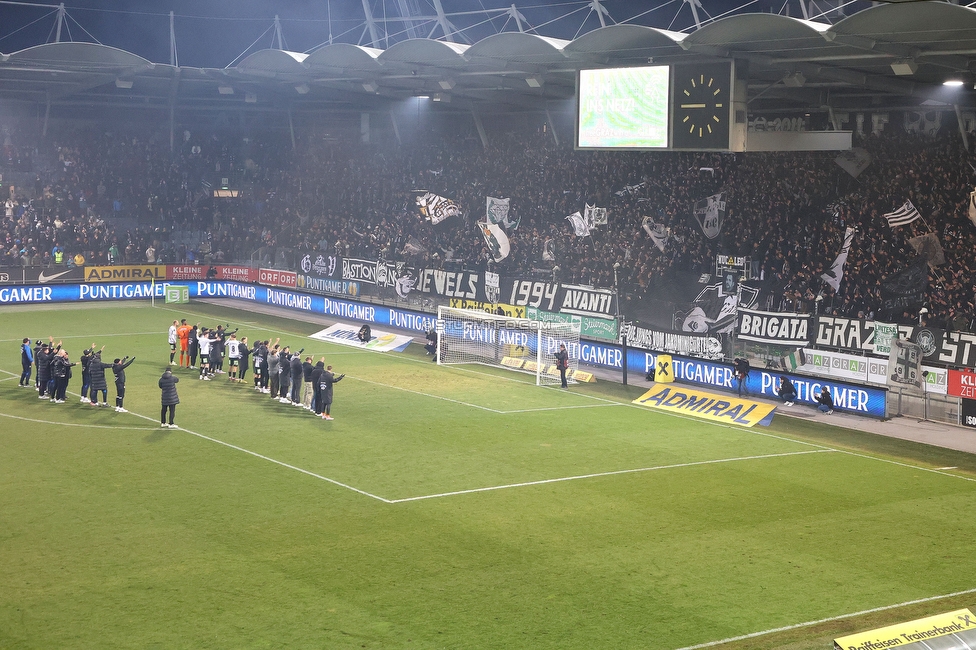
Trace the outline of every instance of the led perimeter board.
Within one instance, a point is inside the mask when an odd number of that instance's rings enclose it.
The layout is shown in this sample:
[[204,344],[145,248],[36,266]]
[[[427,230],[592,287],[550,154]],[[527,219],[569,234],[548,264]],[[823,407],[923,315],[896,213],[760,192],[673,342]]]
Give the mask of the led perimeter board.
[[577,115],[576,146],[580,149],[665,149],[669,147],[669,122],[670,66],[648,66],[640,67],[580,70],[577,85]]

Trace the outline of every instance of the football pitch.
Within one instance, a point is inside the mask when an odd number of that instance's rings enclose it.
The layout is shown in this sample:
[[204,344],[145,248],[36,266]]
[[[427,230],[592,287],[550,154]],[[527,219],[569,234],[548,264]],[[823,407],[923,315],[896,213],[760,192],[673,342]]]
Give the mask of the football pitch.
[[[417,344],[400,353],[375,353],[307,338],[325,326],[202,303],[174,306],[123,304],[0,309],[0,648],[279,648],[827,648],[835,636],[976,604],[976,572],[969,563],[976,531],[976,457],[828,426],[822,418],[774,418],[772,426],[746,429],[669,415],[630,404],[646,387],[601,382],[561,389],[535,387],[530,376],[481,366],[437,367]],[[160,429],[158,379],[169,359],[166,329],[178,317],[206,325],[229,324],[250,340],[277,338],[348,375],[336,388],[332,423],[275,400],[223,375],[203,383],[192,370],[179,369],[177,429]],[[62,340],[73,361],[94,341],[106,359],[136,355],[127,372],[126,414],[79,403],[80,368],[76,366],[66,404],[51,404],[18,385],[21,339]]]

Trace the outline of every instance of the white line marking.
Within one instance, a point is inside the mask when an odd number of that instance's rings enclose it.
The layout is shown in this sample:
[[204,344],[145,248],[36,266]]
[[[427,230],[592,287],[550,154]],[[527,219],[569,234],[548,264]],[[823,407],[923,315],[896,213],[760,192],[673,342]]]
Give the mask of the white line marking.
[[498,413],[505,414],[511,414],[528,413],[544,411],[556,411],[576,409],[603,408],[618,406],[623,406],[626,404],[620,403],[616,403],[614,404],[602,404],[580,405],[573,405],[553,407],[544,407],[524,409],[515,410],[501,411]]
[[14,380],[12,379],[19,378],[19,376],[18,375],[14,375],[3,379],[0,379],[0,382]]
[[0,417],[4,417],[19,420],[42,424],[47,424],[59,426],[102,429],[125,430],[150,431],[155,429],[144,427],[129,427],[121,426],[95,425],[72,423],[68,423],[60,421],[54,421],[22,417],[4,413],[0,413]]
[[913,605],[970,594],[976,593],[976,588],[957,592],[918,599],[904,602],[821,619],[747,634],[681,648],[676,650],[696,650],[780,632],[789,631],[820,624],[853,618],[859,616],[880,612]]
[[503,485],[462,490],[450,492],[397,499],[391,499],[389,503],[399,503],[475,493],[569,481],[618,475],[697,466],[742,461],[794,456],[821,453],[831,453],[831,450],[824,449],[751,456],[709,460],[650,467],[620,470],[565,477],[546,479]]
[[954,466],[952,467],[948,467],[936,468],[937,471],[941,471],[954,470],[959,468]]

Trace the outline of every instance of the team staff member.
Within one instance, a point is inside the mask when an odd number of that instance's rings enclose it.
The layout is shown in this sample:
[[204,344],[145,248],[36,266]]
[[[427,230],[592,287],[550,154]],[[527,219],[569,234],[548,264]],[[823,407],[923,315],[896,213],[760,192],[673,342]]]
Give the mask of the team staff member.
[[560,344],[559,352],[557,352],[555,356],[556,360],[556,364],[560,374],[561,380],[561,388],[567,388],[568,386],[566,378],[566,372],[569,366],[569,356],[564,344]]
[[116,400],[116,412],[127,413],[128,411],[124,407],[125,385],[126,378],[125,375],[125,369],[135,360],[135,356],[130,359],[127,355],[121,359],[117,358],[114,360],[112,368],[115,378],[115,383],[117,395]]
[[[175,384],[179,382],[179,378],[174,376],[169,368],[166,368],[163,374],[159,380],[158,385],[161,390],[161,414],[160,419],[162,428],[179,428],[174,422],[176,406],[180,402]],[[166,423],[166,416],[168,410],[169,416],[169,424]]]
[[244,383],[246,374],[249,367],[251,351],[248,347],[247,343],[249,338],[245,336],[240,341],[239,349],[241,356],[240,366],[238,382]]
[[[89,365],[89,369],[91,376],[90,403],[94,406],[99,406],[108,407],[107,398],[107,384],[105,370],[112,367],[112,363],[103,363],[101,355],[103,351],[99,350],[95,354]],[[100,390],[102,394],[102,404],[98,403],[98,393]]]
[[312,384],[312,374],[314,367],[311,362],[312,356],[307,356],[302,365],[303,392],[302,401],[303,407],[307,410],[312,410],[312,400],[314,392],[314,388]]
[[324,363],[324,356],[315,365],[311,373],[311,381],[313,390],[312,403],[312,410],[317,415],[321,415],[323,410],[322,404],[320,383],[321,377],[325,370]]
[[333,374],[331,365],[329,365],[320,377],[320,387],[322,402],[324,408],[323,419],[330,421],[335,419],[330,414],[331,407],[333,400],[333,385],[344,378],[345,374],[335,375]]
[[[95,347],[95,343],[92,343],[91,347],[83,351],[80,360],[82,371],[82,385],[80,402],[85,403],[90,403],[89,394],[91,383],[91,375],[90,366],[91,362],[94,357]],[[105,350],[103,345],[102,350]]]
[[304,372],[301,357],[301,351],[291,356],[290,364],[291,382],[290,402],[296,406],[302,405],[303,401],[302,394],[302,387],[304,376]]
[[168,331],[168,341],[170,348],[170,365],[176,365],[174,360],[177,348],[178,338],[178,331],[179,321],[174,320]]
[[280,376],[279,375],[279,345],[276,343],[273,347],[269,348],[267,358],[268,380],[270,387],[270,393],[273,399],[279,399],[278,393]]
[[67,352],[62,349],[56,355],[52,362],[52,375],[55,381],[55,391],[53,395],[53,399],[51,403],[61,404],[65,403],[65,397],[68,384],[71,377],[71,367],[77,364],[69,361]]
[[18,386],[25,387],[29,386],[34,360],[34,355],[31,346],[29,338],[24,338],[21,346],[22,366],[22,373]]
[[290,363],[291,355],[289,346],[285,346],[281,351],[279,355],[279,363],[278,367],[279,375],[279,392],[278,396],[279,402],[286,403],[290,401],[288,397],[290,382]]
[[46,343],[42,344],[40,350],[36,356],[37,362],[37,377],[38,383],[39,399],[48,399],[51,397],[50,382],[52,378],[51,373],[51,364],[55,355],[60,349],[60,344],[56,349],[52,349],[53,337],[50,337],[52,344]]

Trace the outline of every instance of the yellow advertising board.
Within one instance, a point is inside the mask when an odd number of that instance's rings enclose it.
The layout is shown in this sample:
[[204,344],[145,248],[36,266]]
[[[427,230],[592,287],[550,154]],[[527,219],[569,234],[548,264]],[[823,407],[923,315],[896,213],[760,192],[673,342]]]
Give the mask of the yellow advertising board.
[[[450,308],[467,309],[481,311],[492,314],[501,315],[518,318],[526,318],[526,307],[522,306],[516,306],[503,303],[490,303],[472,300],[456,298],[452,298],[449,304]],[[503,313],[499,314],[499,308]]]
[[124,265],[122,266],[85,266],[84,274],[86,283],[99,282],[140,281],[165,280],[167,269],[166,265]]
[[976,617],[968,608],[950,612],[835,639],[834,646],[839,650],[879,650],[914,644],[943,636],[976,629]]
[[654,383],[647,392],[632,403],[683,415],[689,415],[700,418],[745,427],[751,427],[757,424],[768,425],[771,421],[776,406],[749,400],[711,393],[691,387]]

